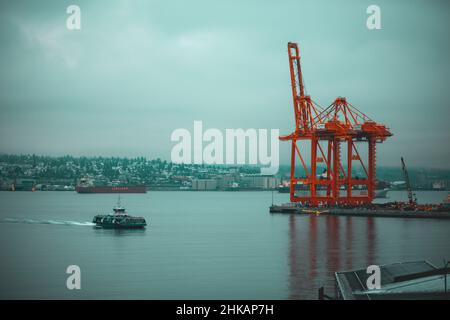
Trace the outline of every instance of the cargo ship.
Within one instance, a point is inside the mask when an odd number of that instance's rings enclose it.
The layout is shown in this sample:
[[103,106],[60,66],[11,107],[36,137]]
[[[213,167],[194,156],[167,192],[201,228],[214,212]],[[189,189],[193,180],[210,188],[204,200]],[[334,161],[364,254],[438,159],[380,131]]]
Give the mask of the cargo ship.
[[103,186],[95,185],[90,179],[86,178],[81,178],[78,183],[75,189],[77,193],[146,193],[147,189],[145,185],[121,185],[107,186],[109,185]]

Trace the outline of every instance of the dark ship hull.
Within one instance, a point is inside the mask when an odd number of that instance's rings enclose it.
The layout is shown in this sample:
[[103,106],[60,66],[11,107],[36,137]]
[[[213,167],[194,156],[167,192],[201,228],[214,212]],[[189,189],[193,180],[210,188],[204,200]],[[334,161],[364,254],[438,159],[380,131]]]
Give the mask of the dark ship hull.
[[77,186],[75,190],[79,193],[146,193],[147,189],[146,190],[146,186]]

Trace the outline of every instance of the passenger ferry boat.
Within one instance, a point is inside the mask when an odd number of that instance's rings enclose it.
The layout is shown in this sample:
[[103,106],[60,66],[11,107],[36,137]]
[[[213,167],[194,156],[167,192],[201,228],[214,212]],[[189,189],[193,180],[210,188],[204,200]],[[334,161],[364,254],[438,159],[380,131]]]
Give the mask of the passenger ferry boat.
[[113,208],[113,213],[105,215],[96,215],[93,219],[93,223],[95,223],[97,228],[105,228],[128,229],[141,229],[147,226],[146,220],[142,217],[131,216],[126,212],[125,208],[120,205],[120,196],[119,198],[117,206]]

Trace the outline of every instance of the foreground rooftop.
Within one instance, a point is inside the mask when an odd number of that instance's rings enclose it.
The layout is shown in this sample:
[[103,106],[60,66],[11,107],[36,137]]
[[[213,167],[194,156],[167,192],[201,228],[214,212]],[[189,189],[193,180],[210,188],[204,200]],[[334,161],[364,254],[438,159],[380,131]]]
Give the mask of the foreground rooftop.
[[402,300],[405,299],[450,299],[450,268],[439,268],[426,261],[409,262],[397,263],[380,266],[381,280],[381,288],[369,290],[365,284],[370,274],[366,273],[366,269],[362,269],[340,272],[336,272],[335,275],[338,298],[346,300],[365,300],[388,299]]

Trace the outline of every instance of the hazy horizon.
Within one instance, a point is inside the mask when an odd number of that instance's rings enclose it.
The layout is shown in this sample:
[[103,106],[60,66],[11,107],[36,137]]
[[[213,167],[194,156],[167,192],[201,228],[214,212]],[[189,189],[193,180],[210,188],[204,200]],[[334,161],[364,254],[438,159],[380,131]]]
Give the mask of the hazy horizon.
[[[19,0],[3,3],[0,18],[1,115],[0,120],[0,154],[40,154],[54,156],[142,156],[170,161],[170,152],[175,143],[170,141],[171,132],[179,127],[192,130],[195,119],[203,121],[205,128],[277,128],[282,135],[292,132],[294,125],[286,44],[290,41],[299,42],[303,74],[308,94],[324,108],[341,95],[373,119],[388,126],[395,135],[377,147],[378,166],[400,167],[400,156],[404,156],[409,167],[450,169],[450,149],[447,145],[450,135],[448,122],[450,94],[446,87],[450,80],[449,45],[450,3],[443,1],[277,1],[215,2],[203,0],[191,2],[179,1],[130,1],[115,0],[107,2],[46,0],[37,2]],[[66,28],[66,8],[73,3],[81,7],[82,30],[71,31]],[[382,30],[366,29],[366,8],[372,4],[380,5]],[[290,143],[280,141],[280,164],[289,164]]]
[[[0,153],[0,156],[32,156],[58,158],[68,157],[79,158],[110,158],[125,159],[130,160],[144,157],[148,161],[157,160],[158,158],[162,161],[172,162],[171,161],[157,156],[153,157],[149,157],[144,155],[139,155],[131,157],[123,156],[117,155],[119,156],[109,155],[111,156],[93,155],[89,156],[85,155],[74,155],[70,154],[58,155],[32,154],[28,153],[20,154],[12,154]],[[450,168],[437,167],[415,166],[411,166],[407,163],[408,170],[419,170],[423,169],[428,170],[432,170],[450,172]],[[238,164],[230,165],[232,164],[199,164],[205,166],[238,167],[261,167],[260,163],[255,165],[250,164],[246,164],[242,165]],[[383,165],[377,164],[377,168],[388,169],[395,169],[401,170],[401,165],[400,163],[397,165]],[[284,169],[290,167],[290,163],[282,163],[279,165],[280,169]],[[296,166],[299,170],[303,170],[301,164],[297,164]],[[342,168],[347,168],[346,164],[342,162]],[[324,169],[324,166],[318,166],[318,168]],[[305,163],[309,165],[309,162],[305,161]],[[362,170],[362,168],[358,168],[357,170]],[[197,165],[195,164],[187,164],[190,165]]]

